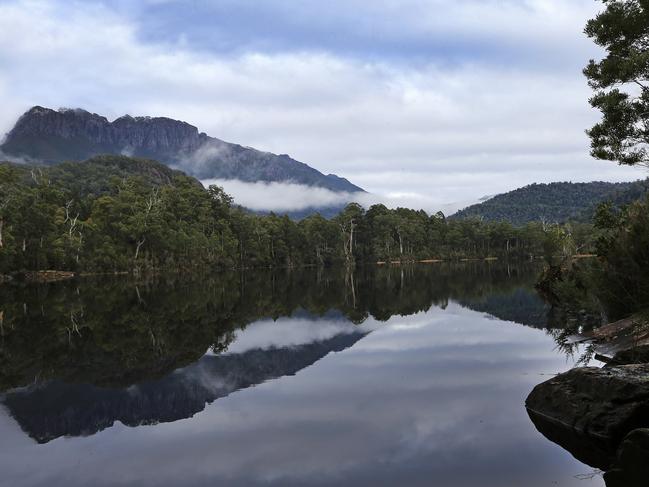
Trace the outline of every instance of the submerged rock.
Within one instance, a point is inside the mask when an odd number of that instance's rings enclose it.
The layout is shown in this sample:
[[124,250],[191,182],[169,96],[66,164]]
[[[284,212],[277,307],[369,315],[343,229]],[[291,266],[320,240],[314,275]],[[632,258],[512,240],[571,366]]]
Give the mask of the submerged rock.
[[646,487],[649,483],[649,429],[644,428],[634,430],[626,436],[619,448],[616,460],[612,469],[605,473],[604,477],[606,482],[606,487]]
[[608,469],[615,459],[618,446],[629,432],[637,428],[649,427],[649,364],[635,364],[602,368],[586,367],[573,369],[536,386],[526,400],[526,408],[534,424],[543,435],[572,453],[576,458],[597,468]]

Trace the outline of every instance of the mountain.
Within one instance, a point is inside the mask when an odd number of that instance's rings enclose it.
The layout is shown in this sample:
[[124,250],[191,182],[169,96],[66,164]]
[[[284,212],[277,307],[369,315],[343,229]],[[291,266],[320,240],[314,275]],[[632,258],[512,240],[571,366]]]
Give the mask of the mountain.
[[345,179],[332,174],[325,175],[315,169],[284,154],[278,155],[223,141],[200,132],[196,127],[184,122],[162,117],[132,117],[127,114],[111,122],[105,117],[80,109],[62,109],[56,110],[35,106],[20,117],[13,128],[7,135],[0,149],[5,155],[47,164],[55,164],[65,161],[80,161],[102,154],[126,155],[156,160],[183,171],[199,179],[236,179],[248,182],[262,181],[273,182],[283,181],[319,187],[341,192],[358,192],[364,190]]
[[617,204],[626,204],[642,196],[646,191],[649,181],[641,181],[618,183],[601,182],[579,183],[564,182],[545,184],[532,184],[503,194],[497,195],[481,203],[470,206],[452,215],[453,219],[479,218],[489,221],[505,221],[518,226],[534,221],[563,222],[570,220],[581,221],[589,221],[592,217],[595,208],[599,203],[609,200]]

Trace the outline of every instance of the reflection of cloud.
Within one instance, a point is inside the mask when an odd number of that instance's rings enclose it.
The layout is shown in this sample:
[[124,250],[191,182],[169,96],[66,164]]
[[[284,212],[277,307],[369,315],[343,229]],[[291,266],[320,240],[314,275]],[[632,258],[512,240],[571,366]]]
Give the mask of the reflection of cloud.
[[276,320],[261,320],[248,325],[242,330],[237,330],[235,340],[228,346],[227,353],[241,353],[254,349],[261,349],[291,347],[326,340],[337,335],[359,332],[367,332],[381,325],[377,323],[371,326],[361,325],[355,325],[344,319],[336,320],[326,319],[280,318]]
[[[583,483],[572,476],[584,472],[584,466],[540,436],[528,419],[523,404],[524,397],[541,378],[540,373],[556,373],[572,366],[554,350],[553,339],[542,331],[492,319],[451,303],[445,311],[438,308],[406,317],[394,316],[350,349],[338,354],[331,354],[297,374],[231,394],[191,419],[149,427],[127,428],[118,425],[92,437],[57,440],[41,446],[33,443],[15,426],[0,415],[0,466],[7,484],[19,486],[38,485],[65,476],[67,486],[113,484],[115,471],[124,485],[188,485],[223,484],[239,486],[270,485],[430,485],[433,478],[438,486],[461,487],[544,486],[561,477],[563,486],[577,487]],[[277,333],[286,331],[281,320]],[[37,462],[39,470],[28,467]]]
[[343,206],[351,201],[356,202],[367,208],[374,204],[383,204],[390,208],[404,207],[418,210],[423,209],[431,214],[441,210],[447,215],[477,202],[476,200],[454,203],[444,203],[434,196],[413,192],[398,192],[381,195],[366,193],[337,192],[324,188],[310,186],[287,182],[246,182],[238,180],[209,179],[202,181],[205,186],[215,184],[223,187],[225,191],[233,196],[236,203],[253,210],[278,212],[303,210],[309,208],[319,208]]

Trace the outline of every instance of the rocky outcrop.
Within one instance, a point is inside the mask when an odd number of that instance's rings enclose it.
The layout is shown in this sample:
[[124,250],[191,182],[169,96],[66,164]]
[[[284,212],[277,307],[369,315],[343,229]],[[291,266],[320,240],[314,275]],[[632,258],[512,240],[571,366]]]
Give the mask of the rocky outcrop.
[[526,406],[529,411],[577,432],[588,436],[604,445],[616,446],[629,431],[649,424],[649,395],[649,364],[635,364],[608,368],[582,367],[570,370],[536,386],[526,400]]
[[166,164],[180,169],[198,178],[236,179],[249,182],[261,181],[270,182],[288,181],[306,185],[323,187],[335,191],[356,192],[364,190],[333,174],[325,175],[307,165],[291,158],[287,154],[278,155],[222,141],[199,132],[196,127],[185,122],[163,117],[134,117],[126,115],[111,122],[105,117],[79,109],[66,109],[54,110],[37,106],[25,113],[8,134],[0,149],[3,153],[12,157],[52,164],[72,160],[83,160],[102,154],[126,155],[157,160]]
[[526,408],[537,429],[550,440],[562,446],[580,460],[594,467],[607,470],[614,464],[618,448],[627,434],[635,429],[649,427],[649,364],[632,364],[605,368],[585,367],[570,370],[536,386],[526,400]]

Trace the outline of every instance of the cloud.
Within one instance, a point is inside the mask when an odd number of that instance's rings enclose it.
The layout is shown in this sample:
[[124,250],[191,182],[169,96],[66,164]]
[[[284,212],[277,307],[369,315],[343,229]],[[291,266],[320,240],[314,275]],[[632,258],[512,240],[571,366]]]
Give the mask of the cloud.
[[215,160],[224,160],[229,158],[231,154],[231,150],[228,146],[217,141],[211,141],[208,143],[204,143],[197,149],[190,154],[186,155],[178,164],[178,169],[195,174],[203,174]]
[[[585,130],[599,118],[587,105],[590,93],[580,71],[588,58],[598,53],[580,31],[597,6],[589,0],[500,0],[476,1],[406,0],[402,2],[274,2],[247,2],[217,1],[190,8],[185,2],[148,2],[134,8],[131,2],[67,2],[16,0],[0,4],[0,129],[8,130],[19,114],[31,105],[78,106],[114,118],[123,114],[166,116],[190,122],[214,137],[276,153],[286,153],[326,173],[337,173],[370,192],[391,200],[408,200],[414,194],[430,201],[420,205],[430,209],[434,202],[470,201],[538,181],[630,180],[646,176],[646,172],[591,159]],[[319,193],[305,196],[314,201],[329,201],[333,196]],[[231,16],[215,15],[226,10]]]
[[339,206],[356,199],[354,193],[340,192],[335,192],[328,189],[285,182],[257,182],[253,183],[236,180],[209,179],[201,181],[206,187],[213,184],[223,187],[227,193],[234,197],[235,203],[256,211],[264,211],[285,212],[296,211],[308,208],[318,208]]
[[324,208],[339,207],[351,202],[356,202],[367,208],[375,204],[383,204],[389,208],[406,207],[406,208],[423,209],[430,214],[442,211],[447,215],[472,204],[477,203],[479,198],[463,201],[443,200],[430,195],[412,192],[398,192],[381,195],[358,192],[354,193],[344,192],[336,192],[328,189],[286,182],[257,182],[253,183],[236,180],[209,179],[201,181],[205,187],[215,184],[224,188],[227,193],[234,197],[235,203],[256,211],[273,211],[278,213],[296,211],[312,208]]
[[39,164],[40,161],[30,158],[26,157],[22,157],[6,154],[0,150],[0,162],[5,162],[5,161],[14,163],[19,164]]
[[[525,63],[529,66],[542,68],[549,63],[558,64],[565,62],[567,49],[583,56],[596,50],[588,41],[576,42],[575,28],[599,8],[592,0],[455,0],[410,0],[369,2],[362,0],[301,1],[279,0],[260,2],[253,0],[217,0],[209,2],[188,2],[183,0],[160,2],[118,2],[117,10],[138,21],[140,38],[147,41],[183,46],[223,55],[254,51],[274,53],[310,50],[332,52],[342,56],[364,59],[387,59],[400,63],[434,58],[437,62],[480,61]],[[103,3],[114,8],[116,1]],[[561,49],[562,55],[557,55],[557,49]]]

